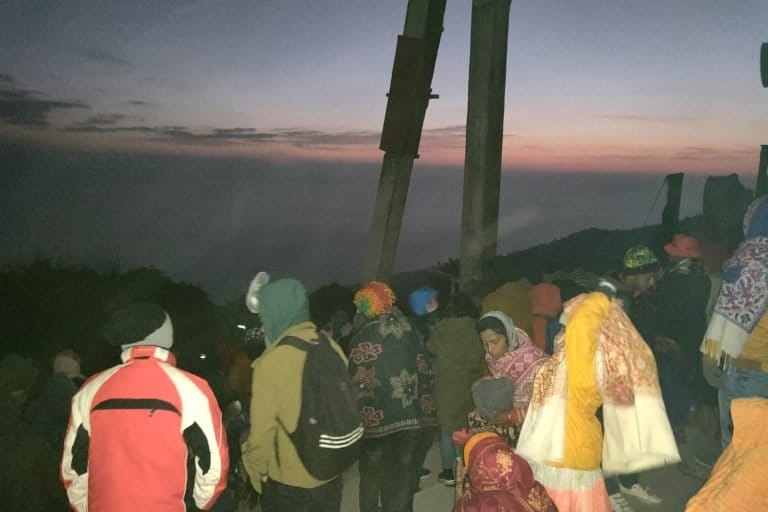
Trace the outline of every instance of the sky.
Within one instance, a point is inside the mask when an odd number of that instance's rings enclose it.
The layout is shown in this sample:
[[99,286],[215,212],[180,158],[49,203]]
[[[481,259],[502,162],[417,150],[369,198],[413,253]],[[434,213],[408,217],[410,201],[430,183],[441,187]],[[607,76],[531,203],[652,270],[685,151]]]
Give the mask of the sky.
[[[378,147],[397,36],[402,32],[407,2],[403,0],[160,0],[102,1],[0,0],[0,233],[0,267],[42,257],[105,269],[152,265],[178,279],[201,285],[218,301],[238,295],[258,270],[300,277],[311,287],[335,280],[350,283],[358,279],[372,213],[382,155]],[[759,82],[759,47],[767,38],[768,2],[761,0],[613,0],[512,0],[505,109],[499,248],[502,253],[558,238],[587,227],[621,229],[658,221],[662,204],[652,205],[666,172],[686,171],[682,216],[699,213],[705,175],[738,172],[751,187],[768,127],[767,92]],[[406,271],[458,256],[471,9],[469,0],[449,0],[432,89],[441,97],[430,104],[409,194],[395,268]]]
[[[397,35],[403,31],[406,0],[163,0],[101,1],[3,0],[0,5],[0,134],[44,143],[115,151],[255,157],[276,161],[377,162],[382,158],[378,146]],[[759,46],[767,38],[768,3],[762,0],[582,0],[514,0],[511,7],[504,133],[504,165],[511,169],[666,172],[753,171],[768,122],[763,110],[768,97],[760,85],[758,64]],[[425,165],[462,165],[471,9],[468,0],[449,1],[433,86],[440,98],[428,107],[421,157]]]

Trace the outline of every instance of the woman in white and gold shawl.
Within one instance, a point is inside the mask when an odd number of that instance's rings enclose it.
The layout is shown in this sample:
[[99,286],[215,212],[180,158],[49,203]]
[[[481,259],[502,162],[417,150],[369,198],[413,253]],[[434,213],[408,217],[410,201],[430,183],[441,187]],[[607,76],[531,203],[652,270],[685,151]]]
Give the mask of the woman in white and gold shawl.
[[[599,292],[577,296],[566,305],[564,316],[565,329],[557,336],[555,353],[541,368],[535,380],[532,400],[518,441],[517,452],[531,463],[536,479],[543,484],[561,512],[609,512],[610,508],[603,475],[632,473],[679,462],[680,458],[663,403],[654,359],[650,350],[622,309],[620,302]],[[602,405],[602,429],[596,414]]]

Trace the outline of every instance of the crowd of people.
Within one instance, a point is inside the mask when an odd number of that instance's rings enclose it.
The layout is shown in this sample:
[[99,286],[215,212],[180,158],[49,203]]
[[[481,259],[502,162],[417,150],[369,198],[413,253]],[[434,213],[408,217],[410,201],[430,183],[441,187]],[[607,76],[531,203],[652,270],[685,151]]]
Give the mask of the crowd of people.
[[445,297],[431,286],[418,287],[400,302],[387,282],[366,282],[339,308],[313,308],[305,287],[296,279],[256,276],[246,300],[259,326],[235,325],[226,336],[239,341],[241,350],[221,350],[219,361],[226,371],[188,371],[176,368],[173,320],[159,304],[138,301],[116,311],[102,331],[104,339],[122,351],[122,362],[85,380],[75,351],[57,353],[45,378],[24,358],[9,354],[0,361],[1,434],[15,464],[5,469],[4,503],[14,510],[136,511],[237,510],[339,512],[344,472],[358,462],[360,512],[412,512],[429,450],[437,442],[442,467],[437,481],[455,491],[455,512],[632,512],[630,499],[663,507],[662,499],[641,483],[644,471],[678,463],[693,410],[719,410],[719,449],[695,454],[699,464],[712,470],[708,482],[689,502],[686,511],[768,510],[768,496],[762,486],[768,471],[768,440],[763,427],[768,416],[768,200],[761,197],[746,212],[743,241],[730,256],[687,234],[677,234],[659,252],[641,245],[628,248],[618,266],[588,283],[549,273],[533,286],[524,279],[489,288],[477,282]]

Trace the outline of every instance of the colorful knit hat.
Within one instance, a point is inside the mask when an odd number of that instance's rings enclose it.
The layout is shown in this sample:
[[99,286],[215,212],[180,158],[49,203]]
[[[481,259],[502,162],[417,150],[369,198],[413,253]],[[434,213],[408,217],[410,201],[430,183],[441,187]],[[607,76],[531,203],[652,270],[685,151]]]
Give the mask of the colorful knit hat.
[[428,305],[433,299],[437,299],[438,293],[435,289],[425,286],[413,291],[409,296],[409,301],[411,309],[416,316],[422,316],[428,313]]
[[629,249],[624,255],[622,272],[627,275],[632,275],[656,272],[660,269],[660,265],[656,256],[651,249],[645,246],[636,246]]
[[394,305],[395,299],[395,295],[389,286],[382,282],[376,281],[372,281],[364,284],[355,294],[354,301],[358,312],[366,317],[371,318],[383,313],[391,310]]

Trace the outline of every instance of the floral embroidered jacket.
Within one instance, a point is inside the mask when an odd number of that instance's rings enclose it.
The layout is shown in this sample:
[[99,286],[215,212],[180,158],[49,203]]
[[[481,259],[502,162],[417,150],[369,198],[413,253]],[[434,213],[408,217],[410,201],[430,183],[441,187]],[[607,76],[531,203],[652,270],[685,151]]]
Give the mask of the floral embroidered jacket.
[[434,399],[423,384],[429,381],[431,369],[421,350],[421,335],[408,319],[396,311],[377,316],[366,324],[352,339],[349,348],[349,371],[359,390],[362,422],[366,430],[365,436],[371,438],[380,437],[404,430],[416,429],[434,422]]

